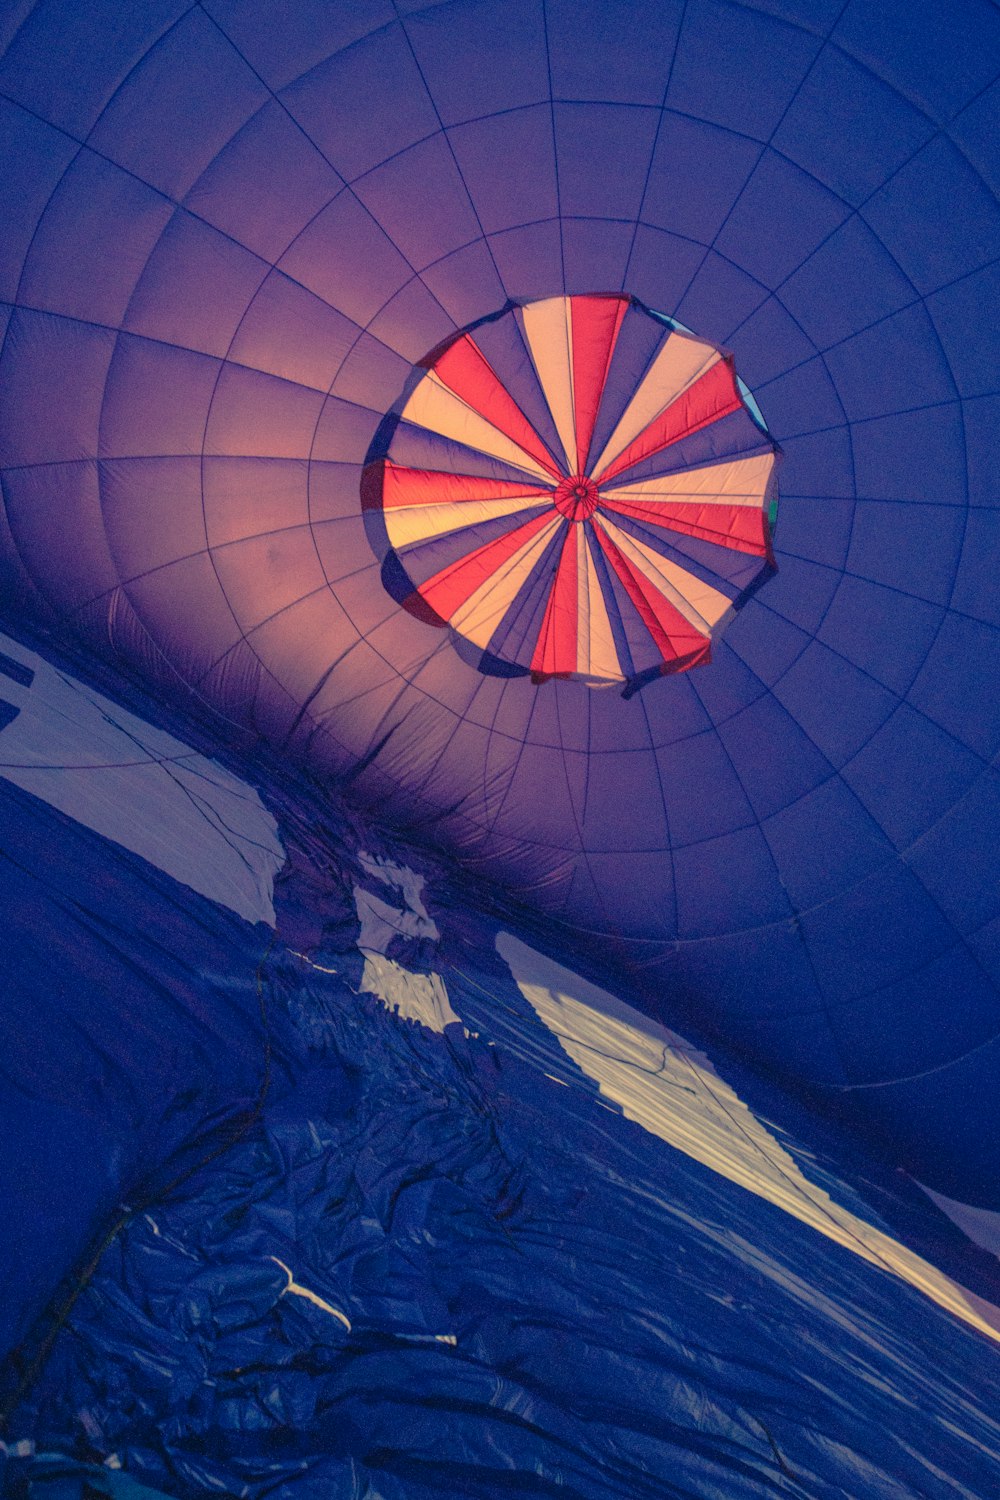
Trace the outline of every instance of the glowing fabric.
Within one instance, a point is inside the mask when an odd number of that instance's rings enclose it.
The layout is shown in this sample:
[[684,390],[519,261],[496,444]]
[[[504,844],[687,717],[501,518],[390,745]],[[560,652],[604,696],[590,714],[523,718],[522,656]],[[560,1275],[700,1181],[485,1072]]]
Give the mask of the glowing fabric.
[[[595,687],[624,682],[631,688],[664,673],[683,671],[710,659],[712,639],[763,572],[773,569],[769,513],[774,497],[775,445],[754,427],[728,358],[625,296],[580,295],[542,299],[488,319],[495,369],[477,341],[478,328],[459,335],[433,354],[403,397],[397,422],[382,428],[369,455],[362,488],[372,536],[390,593],[420,620],[452,629],[481,653],[476,664],[487,673],[580,679]],[[442,439],[438,468],[415,467],[399,458],[414,427]],[[755,563],[734,573],[725,553],[737,552]],[[642,338],[645,364],[635,380],[635,344]],[[548,430],[531,425],[526,410],[550,418]],[[739,414],[718,436],[715,425]]]

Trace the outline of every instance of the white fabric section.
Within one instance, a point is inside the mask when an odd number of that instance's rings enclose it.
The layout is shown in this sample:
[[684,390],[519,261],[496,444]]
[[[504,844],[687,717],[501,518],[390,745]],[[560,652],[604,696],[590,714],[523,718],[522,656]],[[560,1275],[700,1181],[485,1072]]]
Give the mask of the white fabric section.
[[615,525],[605,516],[602,521],[603,528],[630,563],[698,630],[707,635],[731,610],[731,602],[728,597],[656,552]]
[[590,665],[590,599],[587,584],[587,549],[584,525],[576,525],[574,543],[576,550],[577,618],[577,650],[576,669],[578,674],[585,677],[589,675]]
[[774,453],[766,453],[628,484],[611,483],[601,488],[610,500],[622,500],[654,506],[659,502],[671,502],[761,507],[775,462]]
[[937,1192],[917,1181],[917,1185],[930,1198],[941,1211],[959,1227],[969,1240],[1000,1259],[1000,1212],[962,1203]]
[[406,867],[360,852],[359,863],[368,873],[399,890],[404,898],[405,910],[391,905],[375,894],[358,885],[354,887],[355,905],[361,925],[357,944],[365,959],[360,989],[374,994],[396,1014],[440,1032],[450,1023],[462,1024],[450,1004],[444,983],[437,973],[423,974],[410,971],[385,955],[392,938],[400,934],[437,941],[441,934],[422,901],[424,877]]
[[288,1281],[279,1296],[283,1296],[288,1294],[299,1296],[340,1321],[349,1333],[352,1328],[351,1322],[343,1312],[302,1284],[296,1281],[290,1268],[276,1256],[267,1257],[285,1272]]
[[375,994],[390,1010],[407,1020],[415,1021],[439,1033],[452,1022],[461,1025],[460,1019],[451,1007],[443,981],[437,973],[423,974],[412,972],[382,954],[366,954],[360,987],[363,992]]
[[30,688],[20,685],[0,670],[0,697],[20,710],[0,734],[0,775],[88,828],[136,854],[183,885],[251,921],[274,925],[273,880],[286,859],[275,821],[250,786],[172,736],[148,724],[1,634],[0,651],[36,674]]
[[576,429],[573,381],[571,304],[569,297],[556,297],[529,304],[520,310],[531,357],[565,454],[567,475],[576,473]]
[[424,935],[420,920],[409,910],[403,911],[360,886],[354,886],[355,905],[361,926],[357,944],[362,950],[385,954],[392,939],[398,935],[410,937],[419,937]]
[[469,406],[443,383],[434,372],[430,370],[417,385],[403,410],[402,418],[522,470],[550,485],[552,477],[527,453]]
[[591,466],[593,474],[598,474],[611,462],[668,406],[721,358],[718,351],[703,342],[679,333],[671,333],[655,357],[596,463]]
[[396,509],[385,509],[383,513],[387,534],[392,545],[397,549],[476,524],[552,505],[552,492],[534,499],[526,497],[483,500],[473,500],[435,505],[415,506],[410,505]]
[[598,1084],[602,1095],[618,1104],[627,1118],[713,1171],[771,1203],[868,1262],[904,1280],[944,1308],[996,1340],[1000,1340],[1000,1310],[950,1280],[942,1272],[841,1205],[803,1175],[797,1163],[716,1072],[710,1060],[680,1037],[509,935],[501,932],[495,942],[523,995],[580,1069]]
[[422,894],[425,884],[425,877],[406,866],[360,851],[358,857],[359,863],[366,872],[383,882],[397,889],[403,896],[408,917],[415,923],[413,930],[416,934],[437,941],[441,936],[435,923],[428,913],[423,901]]
[[451,618],[452,626],[475,644],[485,649],[501,618],[509,607],[528,574],[551,539],[557,527],[567,524],[559,514],[554,511],[552,520],[516,552],[473,593]]
[[581,525],[576,528],[582,544],[578,557],[578,588],[582,602],[581,607],[581,639],[583,635],[584,612],[587,620],[586,645],[586,669],[581,664],[581,671],[585,670],[591,679],[612,683],[625,680],[615,644],[605,599],[587,539],[587,527]]

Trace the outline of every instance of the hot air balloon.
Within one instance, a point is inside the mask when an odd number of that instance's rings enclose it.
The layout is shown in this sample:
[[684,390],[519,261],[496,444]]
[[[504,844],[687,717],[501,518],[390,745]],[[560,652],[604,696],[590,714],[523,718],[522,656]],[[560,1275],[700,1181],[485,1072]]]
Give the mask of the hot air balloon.
[[[976,1232],[973,1270],[942,1218],[937,1271],[985,1298],[1000,1168],[996,1099],[1000,965],[1000,635],[996,474],[1000,17],[989,2],[526,0],[201,1],[22,0],[0,15],[4,229],[0,241],[0,776],[9,900],[10,1041],[5,1079],[13,1285],[3,1343],[51,1394],[77,1392],[110,1351],[118,1286],[177,1244],[206,1272],[196,1286],[173,1263],[137,1297],[180,1341],[162,1367],[193,1409],[221,1372],[259,1363],[252,1339],[225,1363],[192,1364],[223,1261],[292,1364],[319,1329],[396,1377],[471,1340],[493,1372],[515,1369],[522,1323],[479,1285],[438,1260],[393,1312],[392,1194],[361,1135],[384,1128],[400,1163],[424,1087],[502,1120],[509,1162],[544,1140],[552,1169],[504,1179],[477,1127],[491,1198],[450,1199],[453,1225],[580,1219],[580,1243],[625,1211],[595,1185],[591,1211],[567,1184],[608,1110],[641,1152],[679,1151],[694,1137],[597,1065],[598,1035],[647,1073],[657,1046],[693,1058],[715,1137],[719,1082],[816,1142],[840,1238],[815,1230],[814,1204],[788,1233],[869,1268],[904,1262],[852,1220],[832,1181],[877,1182],[887,1233],[932,1235],[917,1209],[924,1187]],[[323,1151],[361,1164],[336,1201],[387,1236],[350,1285],[325,1261],[312,1280],[285,1240],[225,1257],[222,1218],[158,1219],[156,1204],[190,1170],[208,1171],[217,1200],[286,1164],[306,1201],[306,1147],[292,1118],[326,1120]],[[677,1479],[711,1494],[942,1484],[895,1449],[878,1481],[800,1452],[790,1468],[774,1423],[747,1398],[748,1489],[719,1455],[742,1415],[713,1427],[711,1470]],[[443,1492],[413,1455],[435,1451],[434,1424],[407,1429],[404,1459],[352,1409],[317,1485],[348,1485],[345,1453],[385,1500]],[[552,1456],[516,1459],[521,1493],[663,1493],[665,1466],[615,1429],[611,1478]],[[177,1494],[265,1484],[227,1452],[177,1470]],[[493,1495],[501,1484],[474,1438],[448,1479],[452,1493]],[[102,1348],[74,1366],[49,1312],[71,1302]],[[477,1179],[458,1132],[419,1150],[457,1164],[440,1201]],[[274,1423],[309,1428],[313,1386],[288,1382]],[[324,1094],[295,1113],[290,1079],[322,1053]],[[107,1402],[79,1396],[94,1430],[71,1462],[101,1460]],[[769,1215],[796,1174],[767,1140]],[[132,1426],[127,1471],[162,1488],[166,1460],[142,1459]],[[231,1393],[227,1432],[262,1430],[260,1410]],[[951,1455],[950,1479],[983,1494],[986,1470]],[[629,1305],[660,1283],[638,1269],[612,1296]],[[966,1369],[958,1342],[944,1354],[947,1407]],[[425,1205],[412,1220],[412,1244],[444,1245]],[[695,1196],[729,1146],[684,1168]],[[139,1257],[114,1284],[101,1245]],[[586,1366],[565,1307],[555,1342]],[[728,1213],[751,1172],[740,1163],[725,1176]],[[544,1359],[522,1388],[563,1390]],[[635,1203],[637,1246],[664,1232]],[[284,1135],[257,1138],[280,1094]],[[560,1297],[549,1261],[537,1305]],[[206,1161],[240,1152],[228,1180]],[[602,1373],[592,1411],[614,1405]]]

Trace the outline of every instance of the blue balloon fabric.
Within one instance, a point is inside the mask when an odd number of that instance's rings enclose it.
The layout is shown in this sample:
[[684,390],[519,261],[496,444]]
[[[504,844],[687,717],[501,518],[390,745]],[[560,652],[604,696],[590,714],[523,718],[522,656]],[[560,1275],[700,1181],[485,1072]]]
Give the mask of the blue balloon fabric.
[[[95,1011],[111,1033],[91,1044],[76,1096],[64,1089],[56,1125],[71,1145],[59,1180],[27,1114],[17,1112],[0,1169],[5,1204],[23,1202],[25,1175],[47,1176],[53,1201],[2,1229],[22,1250],[9,1311],[45,1290],[57,1257],[71,1260],[63,1290],[6,1370],[0,1492],[15,1497],[272,1495],[284,1500],[439,1500],[446,1496],[800,1496],[991,1495],[1000,1477],[1000,1447],[989,1401],[1000,1329],[1000,1276],[994,1255],[976,1251],[917,1189],[723,1057],[717,1073],[685,1038],[643,1030],[643,1017],[536,953],[475,907],[448,869],[276,775],[268,790],[290,857],[275,889],[276,936],[244,950],[257,984],[238,984],[232,955],[213,976],[202,947],[189,948],[210,1011],[222,992],[258,1061],[233,1112],[241,1048],[228,1040],[224,1080],[218,1042],[191,1036],[190,1010],[163,1002],[177,984],[164,955],[148,959],[146,988],[115,989],[110,969],[72,946],[63,962],[67,991],[41,990],[21,1032],[81,1033]],[[205,941],[262,932],[152,871],[124,870],[100,834],[81,831],[123,913],[89,911],[108,953],[135,954],[144,918],[159,928],[179,906]],[[110,1191],[92,1206],[101,1258],[75,1258],[78,1207],[95,1190],[79,1163],[103,1163]],[[33,820],[33,862],[46,867],[67,823],[44,806]],[[154,1027],[160,1074],[125,1052],[138,1021]],[[35,1071],[24,1083],[52,1119],[58,1085]]]
[[[895,1139],[900,1153],[949,1154],[968,1192],[986,1193],[998,1165],[961,1112],[995,1077],[1000,886],[996,883],[998,703],[995,308],[1000,227],[994,121],[1000,20],[986,0],[941,7],[816,0],[572,5],[550,0],[434,4],[272,5],[239,0],[74,6],[48,0],[7,8],[0,89],[5,162],[0,441],[3,591],[8,617],[28,615],[277,745],[400,825],[427,835],[629,969],[639,1003],[694,1016]],[[672,316],[734,359],[783,453],[776,573],[745,605],[705,666],[622,699],[572,682],[485,676],[384,588],[360,505],[361,469],[375,434],[428,350],[513,301],[620,291]]]
[[[977,1394],[994,1354],[1000,1026],[1000,527],[996,478],[1000,454],[1000,11],[981,0],[283,0],[13,0],[0,11],[0,843],[4,863],[3,1222],[0,1405],[23,1426],[0,1451],[0,1484],[15,1493],[309,1493],[403,1500],[440,1494],[995,1494],[998,1435]],[[974,1252],[913,1181],[974,1229]]]

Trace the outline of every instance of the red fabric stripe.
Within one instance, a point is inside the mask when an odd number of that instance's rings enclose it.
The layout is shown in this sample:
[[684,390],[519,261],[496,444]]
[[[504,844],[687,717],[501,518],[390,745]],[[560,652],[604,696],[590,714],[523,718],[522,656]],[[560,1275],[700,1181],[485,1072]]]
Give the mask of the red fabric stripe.
[[536,485],[476,476],[400,467],[386,459],[382,487],[382,505],[387,509],[424,505],[460,503],[470,501],[520,497],[531,498],[553,494]]
[[679,657],[692,658],[692,663],[709,658],[711,642],[693,627],[678,610],[632,567],[600,525],[595,525],[594,530],[601,547],[666,662]]
[[607,510],[631,517],[650,525],[704,539],[727,548],[766,557],[770,554],[769,530],[766,512],[759,508],[750,506],[705,505],[694,502],[667,502],[652,504],[640,504],[603,496],[600,504]]
[[557,568],[531,664],[531,671],[537,678],[573,674],[577,669],[578,602],[577,593],[577,544],[575,526],[567,524]]
[[553,513],[547,509],[542,513],[508,533],[481,546],[431,577],[417,591],[442,620],[448,620],[469,599],[476,589],[504,564],[517,550],[553,519]]
[[504,387],[470,335],[466,334],[453,343],[433,366],[433,370],[456,395],[531,456],[548,472],[558,479],[558,469],[528,420]]
[[603,473],[594,477],[597,484],[605,484],[633,465],[738,409],[742,404],[730,360],[720,359],[641,432]]
[[617,338],[628,304],[625,298],[577,296],[571,299],[573,371],[573,384],[577,441],[577,473],[584,474],[595,424]]

